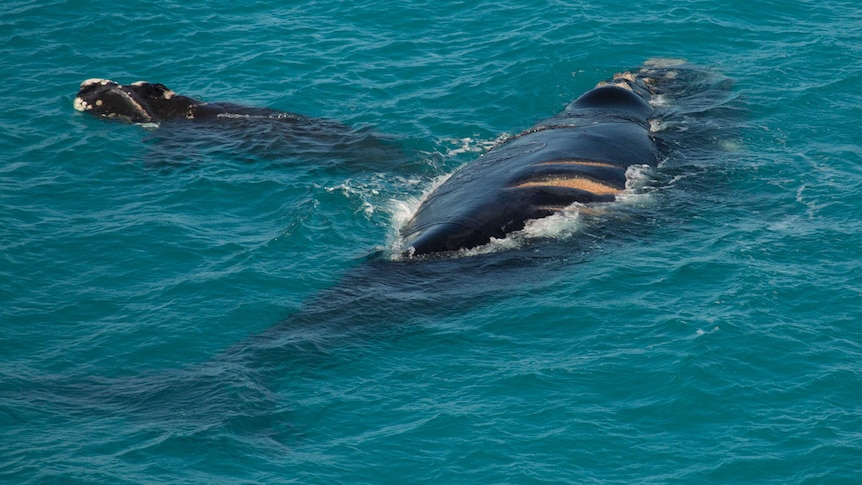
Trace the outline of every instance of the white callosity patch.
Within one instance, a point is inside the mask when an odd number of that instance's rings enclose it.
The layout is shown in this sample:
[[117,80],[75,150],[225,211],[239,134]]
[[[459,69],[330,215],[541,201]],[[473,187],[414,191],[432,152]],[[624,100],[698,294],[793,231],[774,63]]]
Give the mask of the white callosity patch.
[[[84,81],[80,84],[80,89],[82,90],[87,87],[94,85],[106,85],[113,82],[109,80],[105,79],[97,78],[91,78]],[[77,95],[74,101],[73,106],[75,110],[82,112],[92,109],[92,105]]]
[[91,85],[98,85],[117,84],[112,81],[107,79],[95,78],[91,78],[86,80],[81,83],[80,88],[82,89]]
[[74,100],[73,106],[75,110],[82,112],[86,111],[93,108],[86,101],[79,97],[76,97]]
[[[94,86],[111,86],[109,90],[112,94],[122,96],[145,122],[151,119],[148,113],[138,101],[137,101],[117,83],[108,79],[95,78],[91,78],[82,82],[80,86],[81,90]],[[96,107],[102,107],[105,102],[101,99],[97,99],[92,103],[84,99],[79,95],[74,99],[73,106],[75,110],[83,112],[92,110]],[[116,113],[109,112],[105,113],[100,113],[101,116],[111,118],[124,117]],[[132,85],[140,85],[145,82],[139,81]],[[169,90],[166,91],[173,97],[173,92]]]

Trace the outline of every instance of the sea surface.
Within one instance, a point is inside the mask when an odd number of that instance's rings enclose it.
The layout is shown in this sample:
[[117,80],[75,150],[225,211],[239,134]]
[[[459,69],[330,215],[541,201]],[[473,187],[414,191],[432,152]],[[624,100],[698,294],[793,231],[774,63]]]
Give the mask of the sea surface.
[[[17,484],[538,483],[626,484],[707,483],[838,484],[862,481],[862,18],[862,5],[851,0],[570,2],[554,1],[402,1],[118,2],[5,0],[0,12],[0,482]],[[635,173],[630,194],[597,219],[586,220],[576,207],[478,251],[425,261],[398,256],[398,231],[432,186],[500,141],[552,115],[597,83],[652,59],[671,64],[680,58],[711,73],[707,97],[691,104],[667,98],[669,116],[655,136],[668,136],[660,168]],[[147,79],[201,100],[265,107],[341,123],[342,136],[288,133],[271,123],[239,120],[223,127],[175,121],[146,127],[99,119],[72,109],[80,82],[95,77],[126,83]]]

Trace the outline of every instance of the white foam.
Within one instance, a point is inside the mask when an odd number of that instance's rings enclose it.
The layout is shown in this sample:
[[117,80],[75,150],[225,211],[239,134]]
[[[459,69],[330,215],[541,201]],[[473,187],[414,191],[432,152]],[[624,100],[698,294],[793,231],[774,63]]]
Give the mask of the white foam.
[[470,137],[446,139],[442,141],[448,144],[455,146],[447,149],[446,156],[449,157],[465,153],[484,153],[493,147],[509,138],[509,134],[503,134],[492,140],[478,140]]
[[734,152],[742,150],[742,145],[739,140],[731,139],[723,139],[719,141],[719,145],[723,151]]
[[[527,221],[523,230],[512,233],[502,240],[495,240],[503,247],[513,244],[520,245],[531,240],[552,238],[556,239],[571,237],[583,227],[583,218],[581,212],[586,206],[576,203],[547,217]],[[507,238],[510,242],[504,242]]]
[[666,108],[671,106],[672,104],[670,100],[667,96],[660,94],[651,97],[649,101],[650,105],[654,108]]
[[[501,239],[493,238],[486,244],[474,248],[464,249],[447,254],[451,258],[469,257],[520,248],[538,239],[556,239],[570,237],[582,228],[582,219],[580,211],[584,206],[576,204],[545,218],[529,220],[522,230],[511,232]],[[390,247],[390,258],[394,260],[401,260],[412,257],[412,254],[402,254],[403,242],[399,237]],[[406,220],[413,216],[415,209],[406,211]]]
[[396,199],[389,199],[388,204],[388,211],[391,217],[393,227],[396,233],[400,231],[407,223],[416,211],[421,203],[422,198],[420,198],[402,200]]
[[636,192],[647,184],[652,178],[652,168],[648,165],[632,165],[627,168],[625,176],[626,176],[626,192]]
[[218,118],[237,119],[260,119],[271,118],[267,115],[254,115],[250,114],[230,113],[219,113],[215,116]]
[[699,328],[695,331],[695,336],[694,334],[693,338],[696,338],[713,333],[718,332],[720,328],[716,324],[712,329],[706,330]]
[[379,190],[373,186],[368,184],[357,183],[350,178],[338,185],[333,187],[324,187],[327,192],[339,191],[349,199],[357,198],[360,202],[362,206],[355,212],[362,212],[367,218],[371,218],[376,209],[370,199],[379,194]]
[[[392,218],[392,225],[395,229],[395,233],[399,233],[415,214],[422,202],[428,198],[430,194],[451,177],[454,172],[440,176],[435,178],[425,187],[420,196],[416,197],[407,197],[403,200],[394,199],[390,199],[388,210]],[[415,180],[409,181],[410,184],[418,184],[419,182]]]

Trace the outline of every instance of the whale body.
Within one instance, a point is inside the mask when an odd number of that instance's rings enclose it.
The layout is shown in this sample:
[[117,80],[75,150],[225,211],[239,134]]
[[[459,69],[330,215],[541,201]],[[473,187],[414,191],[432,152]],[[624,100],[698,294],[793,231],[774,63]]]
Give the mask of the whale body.
[[277,111],[266,108],[250,107],[229,103],[210,103],[199,101],[190,97],[177,94],[163,84],[140,81],[125,85],[106,79],[93,78],[83,81],[74,101],[74,108],[78,111],[89,113],[95,116],[133,123],[153,123],[175,119],[202,120],[234,116],[252,116],[274,118],[284,121],[303,121],[308,119],[301,115]]
[[568,105],[564,111],[501,143],[473,162],[456,171],[427,197],[401,231],[401,251],[408,255],[422,255],[474,248],[523,228],[528,220],[543,218],[576,203],[586,204],[613,201],[626,187],[626,170],[635,165],[657,166],[658,152],[650,131],[650,120],[655,111],[651,105],[650,79],[626,73],[585,93]]

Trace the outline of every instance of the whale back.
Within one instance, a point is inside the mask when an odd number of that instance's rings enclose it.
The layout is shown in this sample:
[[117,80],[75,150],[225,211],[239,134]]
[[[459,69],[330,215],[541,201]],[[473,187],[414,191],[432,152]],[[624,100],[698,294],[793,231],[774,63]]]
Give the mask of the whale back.
[[614,201],[626,188],[626,170],[633,165],[657,166],[658,152],[650,131],[649,119],[655,113],[649,102],[650,92],[645,81],[631,76],[622,76],[588,91],[569,104],[564,111],[497,145],[477,160],[459,169],[426,198],[401,232],[402,248],[406,255],[421,255],[468,249],[482,245],[525,227],[526,221],[546,217],[575,203],[588,204]]
[[587,110],[600,110],[608,112],[615,112],[627,114],[635,118],[646,119],[653,113],[653,109],[645,99],[631,90],[614,85],[605,85],[593,89],[585,93],[576,99],[566,107],[565,112],[569,114]]

